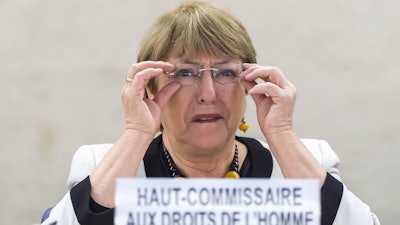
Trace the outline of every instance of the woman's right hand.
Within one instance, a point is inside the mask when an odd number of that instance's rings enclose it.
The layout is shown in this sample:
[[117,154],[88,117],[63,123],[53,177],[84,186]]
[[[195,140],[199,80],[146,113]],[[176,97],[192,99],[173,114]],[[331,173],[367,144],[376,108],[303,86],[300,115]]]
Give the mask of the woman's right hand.
[[127,81],[122,90],[121,97],[125,112],[125,132],[135,131],[136,132],[143,132],[152,136],[157,132],[160,126],[161,109],[170,98],[180,87],[179,83],[172,82],[160,89],[157,94],[154,95],[150,93],[151,98],[144,98],[147,85],[150,80],[162,74],[165,70],[169,71],[174,69],[174,65],[167,62],[159,61],[145,61],[133,64],[132,64],[128,72],[128,77],[132,81]]
[[174,65],[166,62],[161,62],[147,61],[133,64],[129,69],[127,82],[122,89],[121,97],[125,112],[125,132],[114,144],[94,170],[90,176],[91,186],[91,195],[94,201],[103,206],[110,208],[114,208],[115,179],[123,177],[134,177],[138,170],[139,166],[148,147],[159,127],[162,108],[170,98],[180,87],[179,83],[173,82],[169,83],[159,90],[157,94],[153,95],[149,98],[143,98],[148,82],[152,79],[162,74],[164,70],[173,70]]

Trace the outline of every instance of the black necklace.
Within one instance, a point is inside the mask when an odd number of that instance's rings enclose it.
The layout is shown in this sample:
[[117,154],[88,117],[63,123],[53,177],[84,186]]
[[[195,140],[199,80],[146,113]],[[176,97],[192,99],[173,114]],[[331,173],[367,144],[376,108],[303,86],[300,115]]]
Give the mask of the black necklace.
[[[164,155],[167,160],[169,169],[169,171],[172,177],[179,178],[185,177],[178,169],[175,164],[168,151],[165,146],[163,140],[162,142],[162,148]],[[239,165],[238,158],[238,148],[236,142],[235,145],[235,151],[233,159],[230,166],[230,170],[226,173],[224,177],[227,178],[240,178],[239,172],[238,169]]]

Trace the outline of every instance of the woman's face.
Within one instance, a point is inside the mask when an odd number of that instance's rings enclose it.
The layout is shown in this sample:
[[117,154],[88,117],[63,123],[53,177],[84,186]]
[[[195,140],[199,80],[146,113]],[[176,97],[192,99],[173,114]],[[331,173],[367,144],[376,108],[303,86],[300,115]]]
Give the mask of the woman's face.
[[[233,138],[243,117],[245,108],[245,90],[238,78],[227,81],[227,77],[231,76],[230,72],[236,72],[238,77],[242,71],[241,59],[200,57],[198,58],[169,58],[165,61],[176,65],[174,72],[181,72],[180,78],[170,78],[166,75],[162,75],[158,77],[158,90],[170,82],[180,82],[183,84],[180,88],[170,99],[164,107],[162,111],[161,120],[164,130],[164,134],[168,139],[191,145],[198,148],[209,149],[215,147],[222,146],[228,140]],[[212,70],[203,70],[201,78],[195,78],[196,81],[192,84],[186,78],[180,79],[190,71],[197,73],[198,69],[203,69],[206,68],[218,68],[217,74],[221,71],[219,82],[214,79],[212,75]]]

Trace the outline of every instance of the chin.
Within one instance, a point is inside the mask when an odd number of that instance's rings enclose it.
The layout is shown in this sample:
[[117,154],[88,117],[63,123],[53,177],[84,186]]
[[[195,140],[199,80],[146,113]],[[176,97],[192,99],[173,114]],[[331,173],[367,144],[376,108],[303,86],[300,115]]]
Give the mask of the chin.
[[197,132],[196,134],[192,136],[192,140],[191,142],[192,144],[204,149],[211,149],[219,146],[222,144],[226,143],[227,137],[226,132],[215,132],[210,131],[202,133]]

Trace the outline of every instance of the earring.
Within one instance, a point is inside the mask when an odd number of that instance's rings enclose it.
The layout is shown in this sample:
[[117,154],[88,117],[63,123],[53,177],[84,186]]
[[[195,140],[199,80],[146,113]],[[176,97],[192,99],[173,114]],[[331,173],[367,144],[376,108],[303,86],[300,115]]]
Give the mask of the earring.
[[160,126],[157,132],[163,132],[163,127],[161,123]]
[[243,118],[240,125],[239,126],[239,130],[243,131],[245,133],[249,128],[249,126],[246,122],[244,118]]

